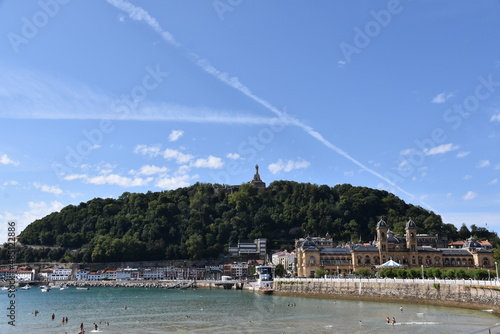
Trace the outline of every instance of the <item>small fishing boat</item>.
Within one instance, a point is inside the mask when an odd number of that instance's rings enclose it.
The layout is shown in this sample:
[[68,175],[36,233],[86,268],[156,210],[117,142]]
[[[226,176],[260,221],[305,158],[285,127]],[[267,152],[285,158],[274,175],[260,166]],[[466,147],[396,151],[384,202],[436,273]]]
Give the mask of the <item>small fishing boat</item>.
[[21,287],[22,290],[27,290],[31,289],[31,286],[28,284],[24,285],[26,286]]

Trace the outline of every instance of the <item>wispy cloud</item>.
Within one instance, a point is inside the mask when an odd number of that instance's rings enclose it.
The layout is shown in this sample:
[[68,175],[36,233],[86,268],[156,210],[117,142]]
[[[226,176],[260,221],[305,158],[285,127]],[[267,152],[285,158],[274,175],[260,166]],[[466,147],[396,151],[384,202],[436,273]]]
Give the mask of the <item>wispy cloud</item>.
[[181,138],[183,136],[184,132],[185,131],[179,130],[173,130],[170,134],[168,138],[168,139],[170,142],[174,142]]
[[273,174],[278,174],[281,172],[289,172],[293,170],[300,169],[304,169],[310,166],[310,162],[303,160],[296,161],[292,160],[285,160],[279,159],[276,163],[271,163],[268,167],[269,171]]
[[145,186],[149,184],[153,179],[152,177],[144,178],[139,177],[131,178],[119,175],[120,174],[112,174],[94,176],[90,176],[85,174],[81,174],[67,175],[64,179],[69,181],[74,180],[80,179],[84,182],[89,184],[98,185],[114,185],[122,187],[132,187]]
[[478,194],[476,192],[472,191],[468,191],[462,198],[463,198],[463,200],[467,201],[472,200],[478,197]]
[[11,165],[18,166],[19,164],[19,162],[15,161],[12,159],[6,154],[2,154],[0,157],[0,164],[5,165]]
[[476,168],[485,168],[489,166],[490,166],[490,161],[488,160],[481,160],[476,166]]
[[225,156],[228,158],[232,160],[238,160],[242,159],[240,155],[241,154],[235,153],[229,153]]
[[460,151],[462,152],[458,152],[456,156],[458,158],[463,158],[469,155],[470,153],[471,152]]
[[458,145],[454,145],[451,143],[447,143],[449,144],[444,144],[434,147],[430,149],[426,149],[425,148],[424,153],[429,156],[440,154],[442,154],[455,150],[456,150],[460,147]]
[[498,183],[498,178],[496,178],[492,180],[487,184],[490,185],[494,185]]
[[492,115],[492,117],[490,119],[491,122],[500,122],[500,113],[498,114]]
[[440,104],[445,102],[454,96],[453,95],[452,93],[448,93],[444,92],[439,94],[438,94],[432,98],[431,102],[433,103]]
[[63,191],[58,187],[60,186],[52,186],[41,184],[36,182],[32,184],[34,185],[34,187],[41,190],[43,192],[51,193],[57,195],[59,195],[63,193]]
[[0,103],[2,107],[0,111],[0,119],[37,119],[60,120],[109,120],[132,121],[173,121],[208,124],[233,124],[266,125],[277,121],[277,118],[256,116],[250,114],[206,108],[195,108],[174,104],[157,102],[143,101],[133,108],[127,108],[127,112],[123,112],[120,108],[122,101],[120,97],[101,91],[97,91],[79,83],[61,79],[42,73],[20,69],[10,69],[0,68],[2,75],[0,79]]

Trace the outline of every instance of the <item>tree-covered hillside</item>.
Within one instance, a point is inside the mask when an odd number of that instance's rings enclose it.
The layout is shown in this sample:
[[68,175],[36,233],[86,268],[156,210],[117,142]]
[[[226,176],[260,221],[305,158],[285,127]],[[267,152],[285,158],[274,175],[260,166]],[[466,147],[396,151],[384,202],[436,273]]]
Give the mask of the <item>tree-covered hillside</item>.
[[[411,217],[419,228],[419,233],[446,234],[453,240],[457,235],[457,229],[451,224],[443,224],[440,216],[420,207],[408,204],[389,192],[344,184],[333,187],[276,180],[263,190],[244,183],[236,193],[228,194],[217,185],[199,183],[189,187],[170,191],[141,193],[125,193],[117,199],[94,199],[76,206],[70,205],[31,224],[20,234],[19,241],[26,245],[60,246],[66,248],[68,252],[52,251],[65,261],[84,262],[97,262],[135,260],[194,259],[216,257],[225,252],[228,245],[236,243],[240,240],[251,240],[262,237],[269,239],[271,248],[293,247],[294,239],[307,235],[324,235],[328,233],[339,242],[370,241],[374,239],[376,223],[382,216],[396,233],[403,233],[406,221]],[[36,252],[26,258],[37,257]]]

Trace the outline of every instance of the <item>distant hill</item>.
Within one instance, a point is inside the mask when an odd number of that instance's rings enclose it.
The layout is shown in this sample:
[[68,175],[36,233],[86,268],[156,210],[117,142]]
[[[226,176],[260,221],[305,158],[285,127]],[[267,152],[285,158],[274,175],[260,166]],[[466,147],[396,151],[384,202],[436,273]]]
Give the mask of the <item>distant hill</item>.
[[272,248],[292,248],[294,239],[308,235],[323,235],[327,233],[340,242],[370,241],[374,239],[376,222],[382,217],[396,233],[403,233],[406,221],[411,217],[419,228],[419,233],[446,234],[453,240],[457,235],[457,228],[450,224],[443,224],[440,216],[421,207],[408,204],[389,192],[346,184],[331,186],[285,181],[275,181],[266,188],[257,188],[250,184],[241,185],[238,191],[230,193],[219,185],[197,183],[192,186],[171,191],[140,193],[124,193],[117,199],[96,198],[76,206],[70,205],[30,224],[19,236],[19,241],[26,245],[59,246],[64,249],[46,251],[43,255],[32,248],[19,255],[26,261],[47,259],[80,262],[98,262],[200,258],[216,257],[225,252],[228,246],[242,240],[252,240],[256,238],[267,238]]

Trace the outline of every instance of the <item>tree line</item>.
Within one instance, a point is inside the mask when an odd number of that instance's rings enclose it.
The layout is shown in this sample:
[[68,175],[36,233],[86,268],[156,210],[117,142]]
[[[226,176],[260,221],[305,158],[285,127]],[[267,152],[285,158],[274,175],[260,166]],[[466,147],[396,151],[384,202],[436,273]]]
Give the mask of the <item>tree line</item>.
[[[411,218],[417,225],[419,233],[447,235],[450,240],[462,240],[474,235],[492,240],[497,235],[475,226],[470,230],[466,227],[459,230],[452,224],[444,224],[440,216],[419,206],[406,203],[395,195],[386,191],[343,184],[334,187],[289,181],[275,181],[266,188],[257,188],[249,184],[242,184],[237,191],[230,193],[223,185],[198,183],[188,187],[163,192],[132,193],[126,192],[116,199],[95,198],[77,205],[69,205],[60,210],[32,223],[18,236],[22,245],[57,246],[62,250],[24,249],[18,251],[18,262],[42,261],[91,262],[214,258],[226,254],[229,245],[234,245],[239,241],[267,238],[269,249],[292,249],[296,238],[307,236],[324,236],[327,232],[335,241],[351,243],[373,241],[376,234],[376,223],[382,217],[396,234],[404,234],[405,223]],[[0,259],[4,259],[3,249],[0,249]]]

